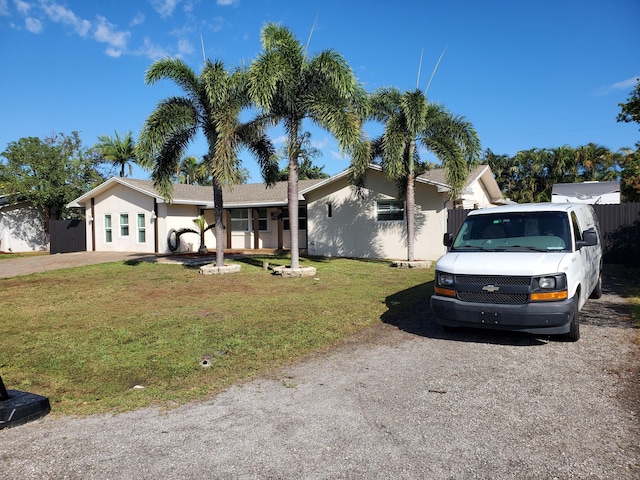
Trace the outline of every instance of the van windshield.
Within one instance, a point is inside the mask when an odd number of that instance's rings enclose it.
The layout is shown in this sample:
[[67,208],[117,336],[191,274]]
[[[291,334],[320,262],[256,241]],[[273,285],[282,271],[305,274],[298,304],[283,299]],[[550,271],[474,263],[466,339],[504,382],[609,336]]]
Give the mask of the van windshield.
[[568,216],[561,212],[522,212],[517,213],[469,215],[460,229],[450,251],[503,251],[566,252],[572,250],[571,237]]

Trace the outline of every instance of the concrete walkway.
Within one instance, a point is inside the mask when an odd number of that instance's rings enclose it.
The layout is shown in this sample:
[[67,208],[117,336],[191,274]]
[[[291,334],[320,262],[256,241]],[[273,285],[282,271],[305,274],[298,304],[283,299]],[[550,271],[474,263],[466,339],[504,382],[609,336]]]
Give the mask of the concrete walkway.
[[75,252],[50,255],[38,255],[6,259],[0,260],[0,278],[7,278],[58,269],[71,268],[80,266],[129,260],[134,260],[157,261],[158,259],[155,254],[117,252]]

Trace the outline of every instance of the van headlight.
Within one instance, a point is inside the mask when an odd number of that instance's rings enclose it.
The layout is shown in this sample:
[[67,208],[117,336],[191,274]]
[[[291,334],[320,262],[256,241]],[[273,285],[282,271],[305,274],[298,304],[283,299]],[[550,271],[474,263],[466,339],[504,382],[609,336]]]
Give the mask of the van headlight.
[[539,280],[539,288],[544,289],[555,289],[556,287],[556,281],[555,277],[541,277]]
[[547,275],[546,276],[534,277],[532,285],[532,291],[530,295],[530,301],[534,302],[555,301],[564,300],[568,298],[567,282],[565,274]]
[[438,285],[443,286],[449,286],[449,287],[454,285],[454,276],[453,274],[445,273],[439,273],[438,276]]

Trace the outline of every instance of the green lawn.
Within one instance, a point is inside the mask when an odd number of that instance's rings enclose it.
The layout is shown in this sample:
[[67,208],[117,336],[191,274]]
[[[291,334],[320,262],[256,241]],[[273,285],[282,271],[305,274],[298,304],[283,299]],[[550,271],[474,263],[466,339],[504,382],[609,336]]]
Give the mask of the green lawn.
[[[424,310],[432,290],[433,271],[393,268],[386,262],[339,259],[303,259],[302,265],[314,265],[319,270],[316,278],[284,279],[262,269],[262,260],[268,260],[272,266],[289,264],[287,259],[268,257],[242,261],[242,271],[236,274],[203,276],[195,269],[174,265],[144,263],[111,263],[0,280],[0,372],[7,388],[28,391],[50,397],[53,413],[80,414],[127,410],[152,405],[169,406],[204,398],[241,380],[251,378],[319,351],[335,346],[346,338],[381,321],[400,322],[408,314]],[[212,367],[203,368],[200,362],[206,358]]]

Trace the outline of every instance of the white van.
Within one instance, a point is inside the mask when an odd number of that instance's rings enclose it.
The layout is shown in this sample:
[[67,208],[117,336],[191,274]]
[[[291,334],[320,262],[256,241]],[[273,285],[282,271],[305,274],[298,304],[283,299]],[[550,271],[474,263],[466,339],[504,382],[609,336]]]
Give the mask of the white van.
[[602,294],[602,250],[597,218],[590,204],[541,203],[513,205],[471,211],[455,238],[445,233],[444,243],[450,249],[436,264],[434,293],[431,298],[431,308],[439,324],[445,327],[475,327],[519,331],[537,334],[562,335],[565,340],[574,341],[579,339],[579,313],[588,297],[599,298]]

